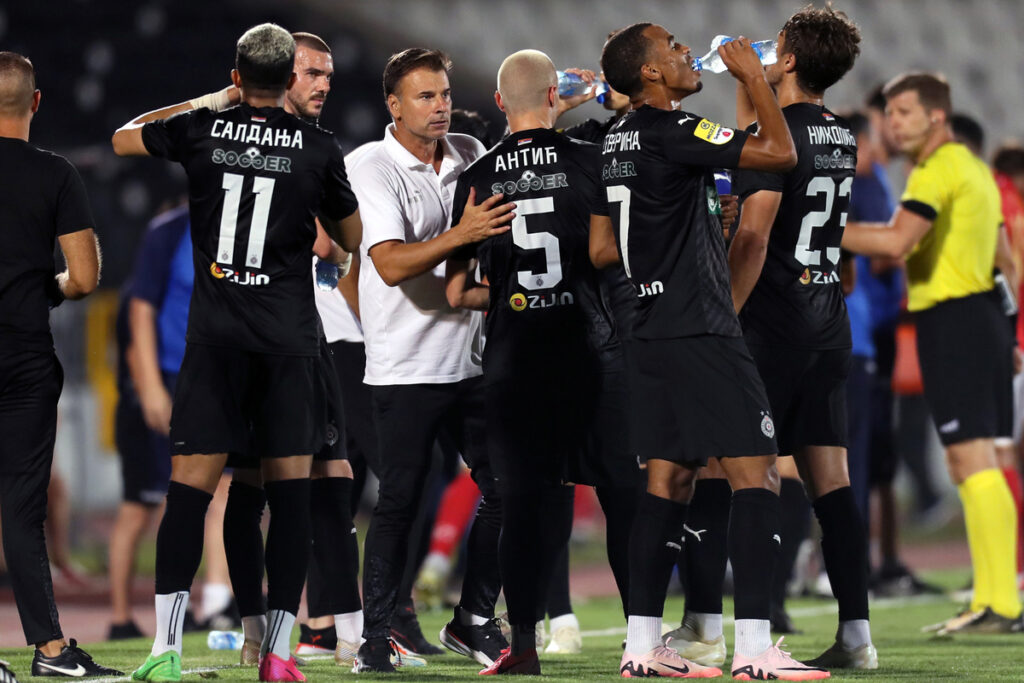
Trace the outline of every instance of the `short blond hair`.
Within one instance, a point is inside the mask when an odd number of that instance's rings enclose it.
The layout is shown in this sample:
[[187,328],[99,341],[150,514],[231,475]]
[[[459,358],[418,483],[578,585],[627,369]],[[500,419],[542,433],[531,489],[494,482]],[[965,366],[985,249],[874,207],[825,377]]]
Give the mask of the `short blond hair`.
[[14,52],[2,51],[0,55],[0,117],[21,117],[27,114],[31,109],[36,88],[34,68],[31,62],[27,57]]
[[557,77],[554,65],[546,54],[538,50],[526,49],[509,55],[500,66],[497,76],[497,88],[501,96],[503,104],[506,108],[515,112],[524,112],[543,108],[547,102],[548,89],[557,85]]

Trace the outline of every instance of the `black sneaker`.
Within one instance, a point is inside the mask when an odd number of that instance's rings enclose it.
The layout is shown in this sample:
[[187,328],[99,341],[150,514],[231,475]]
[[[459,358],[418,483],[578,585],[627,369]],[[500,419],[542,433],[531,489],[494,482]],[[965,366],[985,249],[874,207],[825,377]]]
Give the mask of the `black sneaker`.
[[422,632],[417,616],[414,611],[409,610],[397,613],[393,616],[391,624],[391,636],[402,648],[413,654],[421,656],[438,655],[445,653],[442,649],[428,642]]
[[110,641],[130,639],[143,637],[144,635],[137,625],[132,619],[126,622],[111,624],[109,631],[107,640]]
[[396,669],[392,663],[391,658],[393,647],[390,639],[381,637],[367,639],[359,648],[352,671],[354,673],[395,673]]
[[123,672],[96,664],[90,655],[78,647],[75,639],[70,639],[69,644],[63,647],[59,655],[52,657],[45,656],[39,649],[35,650],[31,671],[31,676],[83,677],[88,676],[124,676]]
[[0,660],[0,683],[18,683],[13,671],[11,669],[9,663],[3,660]]
[[334,654],[337,644],[337,635],[334,626],[323,629],[311,629],[307,624],[300,624],[300,637],[294,651],[295,655],[305,655]]
[[503,636],[497,619],[491,619],[483,625],[466,626],[461,623],[460,616],[461,608],[457,606],[454,618],[440,631],[440,640],[449,650],[471,658],[486,667],[490,667],[501,655],[503,650],[509,647],[508,641]]

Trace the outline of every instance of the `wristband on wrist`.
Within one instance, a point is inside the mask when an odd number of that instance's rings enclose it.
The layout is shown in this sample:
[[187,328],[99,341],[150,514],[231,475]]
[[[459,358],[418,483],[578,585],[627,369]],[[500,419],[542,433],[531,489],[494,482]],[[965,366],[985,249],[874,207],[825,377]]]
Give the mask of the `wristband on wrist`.
[[231,106],[228,94],[229,86],[219,91],[211,93],[189,100],[191,105],[194,110],[205,108],[209,109],[213,112],[219,112]]

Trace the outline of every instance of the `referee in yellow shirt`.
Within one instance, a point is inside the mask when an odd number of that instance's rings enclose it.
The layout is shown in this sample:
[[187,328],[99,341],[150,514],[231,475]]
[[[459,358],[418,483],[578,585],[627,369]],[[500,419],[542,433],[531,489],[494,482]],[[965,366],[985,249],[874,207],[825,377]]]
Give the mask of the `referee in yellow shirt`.
[[914,315],[918,333],[918,350],[927,401],[946,451],[948,467],[962,500],[974,573],[974,593],[969,609],[945,622],[928,628],[941,634],[1015,632],[1024,629],[1015,575],[1016,513],[1012,496],[996,460],[994,438],[1008,433],[1012,420],[1013,338],[994,288],[993,271],[998,233],[1002,219],[999,192],[987,167],[964,146],[954,142],[950,125],[951,101],[949,85],[941,77],[921,72],[899,76],[885,86],[887,121],[902,153],[915,163],[900,204],[888,225],[848,224],[841,245],[861,254],[907,258],[908,308]]

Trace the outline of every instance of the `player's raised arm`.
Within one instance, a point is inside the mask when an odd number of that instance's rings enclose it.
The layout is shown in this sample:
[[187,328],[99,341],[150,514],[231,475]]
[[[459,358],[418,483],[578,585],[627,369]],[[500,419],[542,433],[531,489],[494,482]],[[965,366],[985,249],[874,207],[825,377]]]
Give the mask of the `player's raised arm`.
[[760,125],[758,132],[748,138],[741,153],[739,167],[773,171],[789,170],[796,165],[797,159],[795,147],[784,117],[775,95],[765,77],[763,67],[747,39],[742,38],[723,44],[718,50],[730,73],[747,89],[756,119]]
[[733,304],[737,313],[741,310],[760,277],[766,258],[770,234],[782,199],[782,193],[764,190],[751,195],[745,199],[739,226],[728,253]]
[[871,256],[881,256],[895,258],[902,258],[908,255],[913,248],[932,227],[933,221],[900,205],[888,224],[852,222],[846,225],[842,240],[842,247],[855,253]]
[[205,107],[217,112],[241,102],[241,90],[233,84],[221,90],[170,106],[144,113],[120,127],[113,135],[111,141],[115,154],[120,156],[149,155],[142,138],[142,126],[147,123],[168,118],[172,115]]

